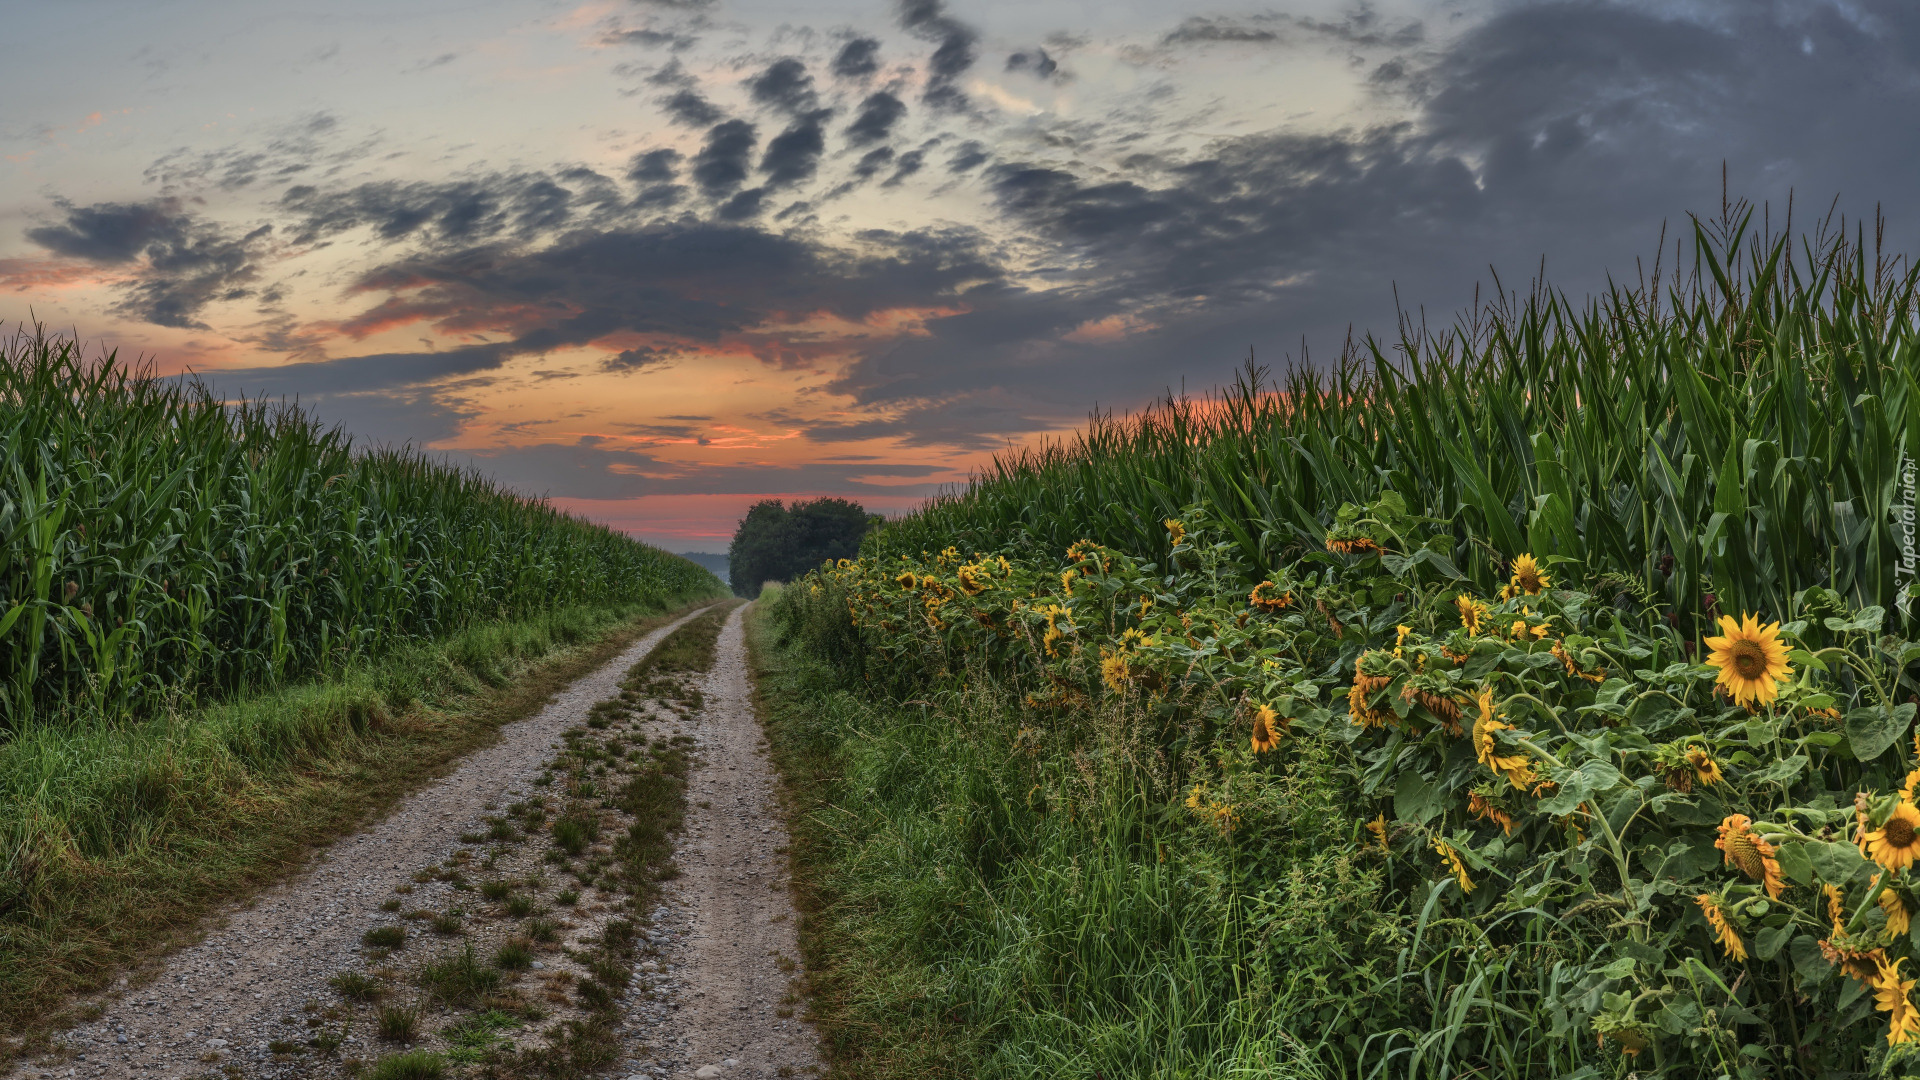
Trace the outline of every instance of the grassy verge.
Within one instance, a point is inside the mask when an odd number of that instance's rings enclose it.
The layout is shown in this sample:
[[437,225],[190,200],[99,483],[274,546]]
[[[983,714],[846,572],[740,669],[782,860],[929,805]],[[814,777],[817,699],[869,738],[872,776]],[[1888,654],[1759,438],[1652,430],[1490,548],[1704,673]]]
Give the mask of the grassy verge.
[[130,963],[165,952],[191,935],[196,920],[209,910],[278,878],[303,861],[310,848],[357,828],[513,721],[534,713],[562,686],[593,669],[669,618],[640,605],[566,609],[523,620],[480,624],[437,643],[407,647],[328,682],[284,688],[189,715],[169,715],[128,726],[32,729],[0,747],[0,1022],[26,1046],[66,1019],[60,1004],[75,992],[97,988]]
[[[791,802],[796,884],[812,1011],[830,1054],[833,1076],[880,1080],[941,1077],[1306,1077],[1320,1075],[1302,1047],[1273,1022],[1273,1012],[1227,994],[1246,955],[1216,887],[1233,866],[1212,853],[1170,856],[1150,842],[1164,815],[1131,785],[1121,757],[1095,753],[1068,758],[1036,753],[1003,723],[1012,705],[988,684],[896,704],[845,691],[826,663],[781,640],[768,602],[748,622],[761,708]],[[1368,882],[1315,862],[1290,895],[1306,919],[1335,923],[1364,915]],[[1312,814],[1330,794],[1303,784],[1290,811]]]

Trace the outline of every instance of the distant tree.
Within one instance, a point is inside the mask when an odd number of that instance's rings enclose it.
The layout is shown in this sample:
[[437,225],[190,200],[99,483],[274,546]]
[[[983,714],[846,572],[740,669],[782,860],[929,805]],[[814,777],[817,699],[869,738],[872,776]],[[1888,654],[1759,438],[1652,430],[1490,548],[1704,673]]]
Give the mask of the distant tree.
[[736,596],[755,598],[766,581],[788,581],[817,567],[825,560],[854,557],[872,521],[860,505],[840,498],[824,498],[796,502],[789,508],[779,500],[764,500],[753,505],[740,523],[729,549],[729,579]]

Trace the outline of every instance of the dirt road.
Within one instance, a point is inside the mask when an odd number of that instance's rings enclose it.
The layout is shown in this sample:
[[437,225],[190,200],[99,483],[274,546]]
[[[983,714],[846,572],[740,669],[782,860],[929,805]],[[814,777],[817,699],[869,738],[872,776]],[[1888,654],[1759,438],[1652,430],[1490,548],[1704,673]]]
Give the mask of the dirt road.
[[[330,845],[308,870],[210,922],[205,939],[97,1001],[98,1018],[57,1036],[57,1053],[16,1065],[18,1077],[348,1077],[411,1049],[449,1055],[451,1078],[501,1043],[538,1046],[578,1012],[563,991],[577,974],[584,948],[621,910],[620,897],[552,878],[540,843],[477,845],[517,834],[502,805],[537,806],[562,737],[588,720],[592,706],[617,695],[624,672],[689,617],[649,634],[605,667],[567,687],[539,715],[503,728],[500,741],[467,757],[452,773],[417,792],[377,825]],[[687,827],[678,838],[675,862],[684,872],[638,920],[647,945],[620,1000],[620,1052],[595,1077],[805,1076],[818,1066],[813,1035],[793,1014],[794,918],[784,879],[786,833],[775,812],[773,780],[751,704],[740,608],[730,613],[703,685],[704,707],[691,716],[651,709],[635,721],[630,738],[692,737],[695,749]],[[498,1031],[452,1022],[425,996],[377,1008],[370,997],[354,1003],[352,978],[413,987],[413,968],[466,954],[484,957],[543,921],[551,944],[508,980],[544,984],[549,1005],[520,1019],[490,1011]],[[476,895],[468,873],[513,885],[528,907],[494,908]],[[417,1028],[381,1039],[376,1014],[406,1012]],[[390,951],[362,942],[368,931],[399,926],[407,942]]]

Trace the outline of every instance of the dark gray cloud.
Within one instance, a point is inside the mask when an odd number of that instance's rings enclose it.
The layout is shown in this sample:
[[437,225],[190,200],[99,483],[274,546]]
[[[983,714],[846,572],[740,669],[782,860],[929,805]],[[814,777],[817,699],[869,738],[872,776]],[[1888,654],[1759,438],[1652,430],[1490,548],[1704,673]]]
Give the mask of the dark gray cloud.
[[928,77],[923,96],[925,101],[938,110],[963,111],[970,108],[970,102],[958,85],[959,79],[978,59],[978,33],[948,14],[944,0],[899,0],[898,7],[901,26],[916,36],[936,43],[936,48],[928,61]]
[[660,102],[672,119],[689,127],[708,127],[718,122],[725,114],[693,89],[683,89]]
[[649,28],[615,29],[606,31],[600,38],[601,44],[613,46],[626,45],[648,48],[666,48],[674,50],[683,50],[691,47],[698,42],[697,36],[681,31],[666,31]]
[[309,184],[289,187],[277,204],[282,211],[296,216],[294,243],[309,244],[359,227],[370,227],[377,238],[390,241],[408,239],[447,244],[465,244],[506,236],[528,238],[566,228],[578,221],[617,210],[621,196],[611,180],[589,169],[575,167],[550,174],[539,172],[492,174],[451,181],[377,182],[328,191]]
[[186,329],[207,329],[198,316],[209,303],[241,300],[255,295],[251,285],[259,276],[259,249],[274,230],[269,224],[241,233],[205,220],[182,208],[179,200],[164,198],[140,203],[100,203],[81,207],[61,200],[56,204],[64,213],[64,223],[27,229],[26,237],[52,253],[104,266],[132,267],[134,278],[124,286],[113,310],[128,317],[161,326]]
[[1043,48],[1036,48],[1030,51],[1020,51],[1010,54],[1005,65],[1005,71],[1029,73],[1043,79],[1052,79],[1059,70],[1057,61]]
[[846,42],[836,55],[832,65],[832,74],[845,79],[863,79],[877,72],[879,68],[878,52],[880,43],[871,37],[856,37]]
[[775,188],[794,186],[811,179],[817,170],[820,158],[825,148],[824,121],[829,114],[822,110],[801,118],[770,140],[760,163],[760,170],[767,175],[768,187]]
[[661,367],[679,355],[671,350],[648,347],[636,347],[623,350],[618,354],[606,358],[601,364],[602,371],[633,372],[652,367]]
[[894,95],[884,90],[870,95],[862,102],[858,113],[845,132],[849,141],[854,147],[884,140],[890,135],[894,126],[907,112],[907,106]]
[[958,174],[969,171],[990,160],[985,144],[974,140],[969,140],[956,147],[949,159],[948,167],[951,172]]
[[867,152],[858,160],[853,169],[854,176],[860,180],[869,179],[895,160],[896,152],[890,147],[880,147]]
[[925,157],[925,150],[913,150],[900,155],[897,161],[893,174],[884,182],[884,186],[896,186],[907,178],[917,173],[924,167]]
[[643,184],[670,183],[677,178],[677,167],[682,155],[678,151],[670,148],[663,148],[637,153],[629,164],[627,175],[630,180]]
[[788,57],[777,60],[747,82],[751,98],[758,104],[771,106],[796,115],[813,112],[818,106],[818,98],[813,79],[803,62],[796,58]]
[[704,145],[693,160],[692,178],[708,198],[716,199],[729,195],[743,183],[748,174],[752,154],[757,144],[756,127],[747,121],[735,119],[718,124],[709,130]]

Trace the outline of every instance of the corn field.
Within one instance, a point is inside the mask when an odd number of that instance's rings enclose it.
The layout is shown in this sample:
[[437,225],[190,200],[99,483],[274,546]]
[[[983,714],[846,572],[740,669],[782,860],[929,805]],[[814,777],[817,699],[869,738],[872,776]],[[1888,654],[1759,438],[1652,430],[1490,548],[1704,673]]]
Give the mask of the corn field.
[[1002,455],[966,488],[873,535],[870,553],[915,555],[948,547],[991,551],[1024,536],[1038,550],[1058,551],[1083,537],[1129,551],[1167,553],[1163,520],[1201,503],[1218,513],[1256,579],[1319,547],[1342,503],[1362,505],[1391,489],[1415,512],[1447,522],[1456,564],[1478,587],[1491,590],[1505,570],[1499,554],[1526,551],[1580,564],[1587,577],[1659,602],[1689,637],[1710,631],[1715,612],[1786,612],[1794,594],[1813,585],[1832,589],[1854,605],[1906,610],[1895,595],[1911,582],[1912,487],[1903,483],[1902,462],[1920,441],[1916,306],[1920,270],[1880,255],[1879,239],[1842,225],[1795,242],[1755,226],[1753,209],[1735,204],[1714,221],[1695,221],[1686,271],[1614,289],[1579,306],[1547,288],[1509,294],[1438,332],[1405,318],[1394,347],[1369,337],[1328,373],[1296,368],[1273,387],[1252,364],[1235,388],[1209,400],[1169,399],[1136,418],[1099,417],[1073,441]]
[[222,402],[196,383],[158,380],[109,356],[90,362],[74,340],[22,332],[0,346],[0,731],[14,735],[29,724],[129,718],[155,709],[332,671],[400,642],[443,637],[475,620],[514,617],[565,605],[676,601],[723,591],[711,574],[694,564],[504,490],[474,471],[455,468],[409,450],[355,451],[346,435],[293,406]]

